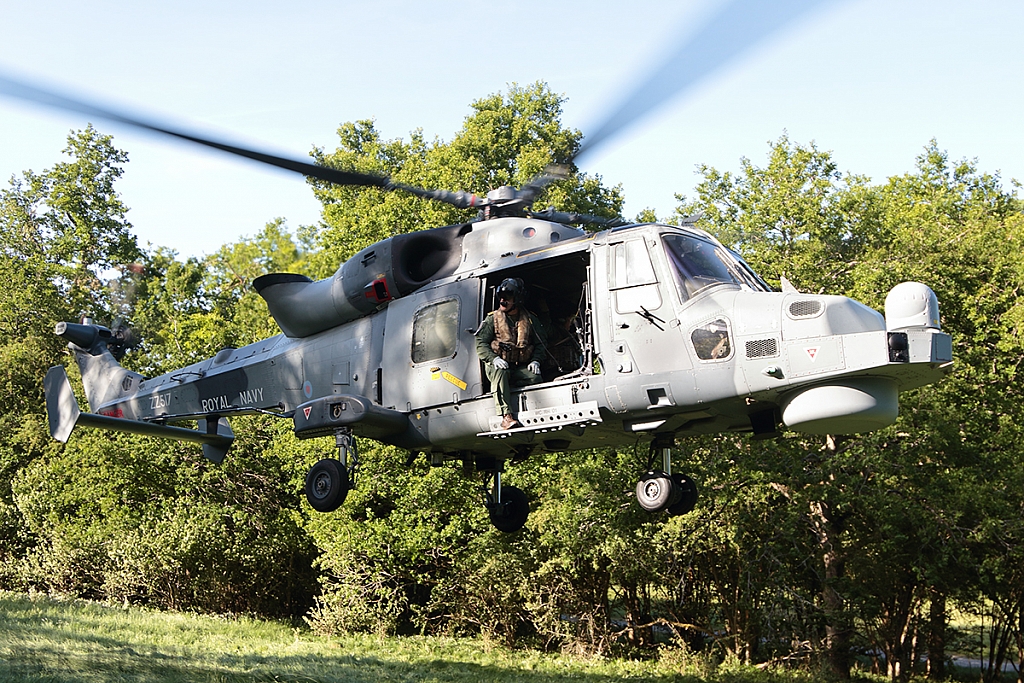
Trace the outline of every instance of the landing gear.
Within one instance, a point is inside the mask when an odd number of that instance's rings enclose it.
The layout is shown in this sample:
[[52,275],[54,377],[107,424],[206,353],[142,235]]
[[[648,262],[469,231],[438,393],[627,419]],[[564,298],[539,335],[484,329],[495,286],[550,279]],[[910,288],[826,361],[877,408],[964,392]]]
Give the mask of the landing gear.
[[[671,450],[675,439],[670,435],[657,435],[651,444],[649,468],[641,477],[636,486],[636,495],[639,505],[645,510],[652,513],[666,511],[671,515],[682,515],[694,510],[698,496],[698,490],[695,482],[689,476],[671,473]],[[662,457],[662,469],[653,469],[654,460],[660,448]]]
[[488,506],[489,515],[492,525],[500,531],[507,533],[511,533],[520,529],[525,525],[529,512],[529,504],[525,493],[519,488],[512,486],[505,486],[502,492],[502,502]]
[[346,469],[342,463],[334,458],[320,460],[308,471],[305,481],[305,491],[307,500],[313,509],[319,512],[332,512],[342,505],[345,499],[350,486]]
[[667,508],[668,514],[672,516],[682,515],[690,512],[695,508],[698,498],[698,490],[695,482],[688,476],[675,473],[671,475],[673,483],[673,487],[676,491],[678,495],[678,500]]
[[339,459],[328,458],[320,460],[310,468],[305,479],[305,492],[307,500],[313,509],[319,512],[332,512],[339,508],[347,496],[348,491],[355,486],[355,475],[359,463],[355,439],[350,430],[346,429],[336,433],[336,442],[339,453]]
[[501,482],[501,469],[496,469],[485,473],[484,488],[485,503],[492,525],[501,532],[510,533],[517,531],[525,525],[529,514],[529,504],[526,494],[520,489],[514,486],[503,486]]
[[636,494],[638,502],[643,509],[649,512],[657,512],[667,509],[674,501],[674,485],[671,476],[660,470],[649,470],[642,475],[636,486]]

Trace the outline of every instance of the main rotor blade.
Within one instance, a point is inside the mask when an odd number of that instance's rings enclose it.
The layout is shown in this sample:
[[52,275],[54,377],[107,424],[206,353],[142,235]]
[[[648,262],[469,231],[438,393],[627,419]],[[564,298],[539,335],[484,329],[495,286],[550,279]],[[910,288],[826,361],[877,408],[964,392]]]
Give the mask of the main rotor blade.
[[569,174],[569,166],[562,164],[556,164],[552,163],[547,166],[520,189],[520,195],[531,204],[543,190],[551,183],[567,178]]
[[372,186],[391,189],[391,181],[386,177],[369,174],[334,169],[299,160],[279,156],[233,145],[196,134],[162,125],[52,91],[43,89],[25,82],[15,79],[0,72],[0,93],[54,108],[71,111],[127,125],[191,142],[339,185]]
[[729,0],[726,4],[676,49],[613,109],[583,142],[573,160],[577,160],[643,116],[650,113],[673,97],[686,91],[714,72],[778,31],[829,0]]

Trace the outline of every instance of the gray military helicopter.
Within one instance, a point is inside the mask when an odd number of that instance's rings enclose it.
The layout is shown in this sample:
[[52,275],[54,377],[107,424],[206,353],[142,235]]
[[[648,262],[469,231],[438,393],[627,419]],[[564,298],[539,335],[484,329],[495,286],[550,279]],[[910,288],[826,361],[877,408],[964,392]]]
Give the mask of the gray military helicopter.
[[[895,286],[886,299],[885,316],[847,297],[804,294],[788,286],[775,292],[735,253],[695,225],[636,224],[531,207],[546,185],[568,172],[556,166],[522,188],[500,187],[484,196],[400,185],[385,177],[338,170],[247,149],[156,124],[3,78],[10,94],[183,139],[333,183],[396,190],[480,212],[467,222],[394,236],[363,249],[322,281],[287,272],[265,275],[252,282],[282,331],[279,335],[149,379],[118,364],[132,342],[124,328],[109,329],[87,319],[55,325],[78,364],[91,412],[81,412],[63,366],[51,367],[44,381],[51,436],[66,442],[76,427],[105,429],[200,443],[207,459],[221,463],[233,441],[229,418],[256,413],[291,420],[298,438],[333,437],[338,456],[317,461],[305,479],[308,503],[320,513],[337,510],[356,481],[359,464],[357,438],[367,438],[426,456],[433,466],[455,461],[482,475],[483,498],[494,527],[509,533],[523,527],[530,509],[524,491],[501,483],[506,466],[534,454],[649,442],[651,460],[635,486],[638,504],[651,513],[686,514],[697,504],[697,484],[671,467],[676,441],[697,433],[750,432],[756,438],[776,437],[783,429],[816,434],[856,433],[882,428],[897,419],[898,393],[939,380],[952,366],[951,337],[940,330],[938,301],[927,285],[910,282]],[[475,333],[494,304],[497,287],[510,277],[528,284],[527,308],[542,314],[547,331],[541,382],[512,391],[520,427],[501,430],[482,363],[475,351]],[[597,225],[597,231],[583,231],[578,224]]]
[[[359,468],[355,437],[364,437],[426,455],[434,466],[457,460],[484,474],[487,506],[494,526],[506,532],[522,527],[529,511],[525,493],[500,481],[506,465],[537,452],[631,445],[645,436],[662,460],[639,477],[636,499],[646,511],[681,514],[695,507],[697,492],[693,480],[672,471],[671,452],[677,439],[696,434],[751,431],[755,438],[778,437],[781,428],[817,434],[871,431],[892,424],[898,413],[898,393],[939,380],[952,364],[951,338],[940,330],[937,298],[925,284],[898,284],[887,296],[885,317],[848,297],[772,291],[737,255],[694,225],[621,225],[590,234],[555,219],[580,220],[550,212],[520,216],[504,213],[522,202],[521,192],[502,187],[485,199],[491,218],[398,236],[373,244],[346,261],[333,276],[319,281],[288,273],[265,275],[253,282],[283,334],[153,378],[145,378],[117,364],[124,345],[119,335],[91,322],[57,324],[80,368],[91,413],[81,413],[62,365],[52,367],[45,382],[51,434],[65,442],[76,425],[199,442],[209,460],[221,462],[232,442],[229,416],[259,413],[292,420],[298,438],[334,437],[339,456],[316,462],[306,478],[306,497],[314,509],[328,513],[342,504]],[[509,276],[523,279],[565,334],[551,338],[541,383],[514,389],[521,427],[501,431],[473,335],[492,305],[494,289]],[[173,425],[198,420],[198,431]]]

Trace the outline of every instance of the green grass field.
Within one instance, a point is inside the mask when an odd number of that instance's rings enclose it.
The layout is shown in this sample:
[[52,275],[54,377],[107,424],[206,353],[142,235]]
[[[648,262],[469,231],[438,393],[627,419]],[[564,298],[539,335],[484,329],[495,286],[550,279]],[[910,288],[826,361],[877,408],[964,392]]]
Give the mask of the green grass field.
[[[523,681],[531,683],[566,680],[605,682],[628,680],[700,682],[701,678],[684,663],[610,660],[510,650],[474,640],[425,637],[380,638],[369,636],[326,638],[286,624],[242,618],[225,618],[153,611],[136,607],[119,607],[89,602],[0,592],[0,681],[191,681],[406,681]],[[791,676],[780,677],[753,669],[724,676],[733,680],[793,680]],[[714,678],[724,679],[721,671]]]
[[[814,683],[819,678],[805,671],[766,670],[726,663],[714,667],[703,657],[687,658],[674,648],[661,660],[623,660],[515,650],[468,638],[351,636],[330,638],[315,635],[306,628],[255,619],[162,612],[143,608],[0,591],[0,683],[94,681],[170,683],[175,681],[402,682],[463,682],[478,681],[540,683],[567,680],[603,683],[634,681],[697,683]],[[977,681],[978,669],[954,672],[954,680]],[[854,676],[863,682],[887,680],[858,671]]]

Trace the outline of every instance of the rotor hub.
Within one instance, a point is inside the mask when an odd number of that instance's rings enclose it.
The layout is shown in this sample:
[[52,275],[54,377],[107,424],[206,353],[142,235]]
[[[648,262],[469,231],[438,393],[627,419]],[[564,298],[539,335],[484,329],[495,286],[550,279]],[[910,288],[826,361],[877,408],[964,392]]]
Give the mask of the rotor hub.
[[511,186],[502,186],[491,190],[486,194],[487,201],[483,210],[485,219],[508,217],[524,216],[526,211],[530,207],[533,197],[528,193]]

